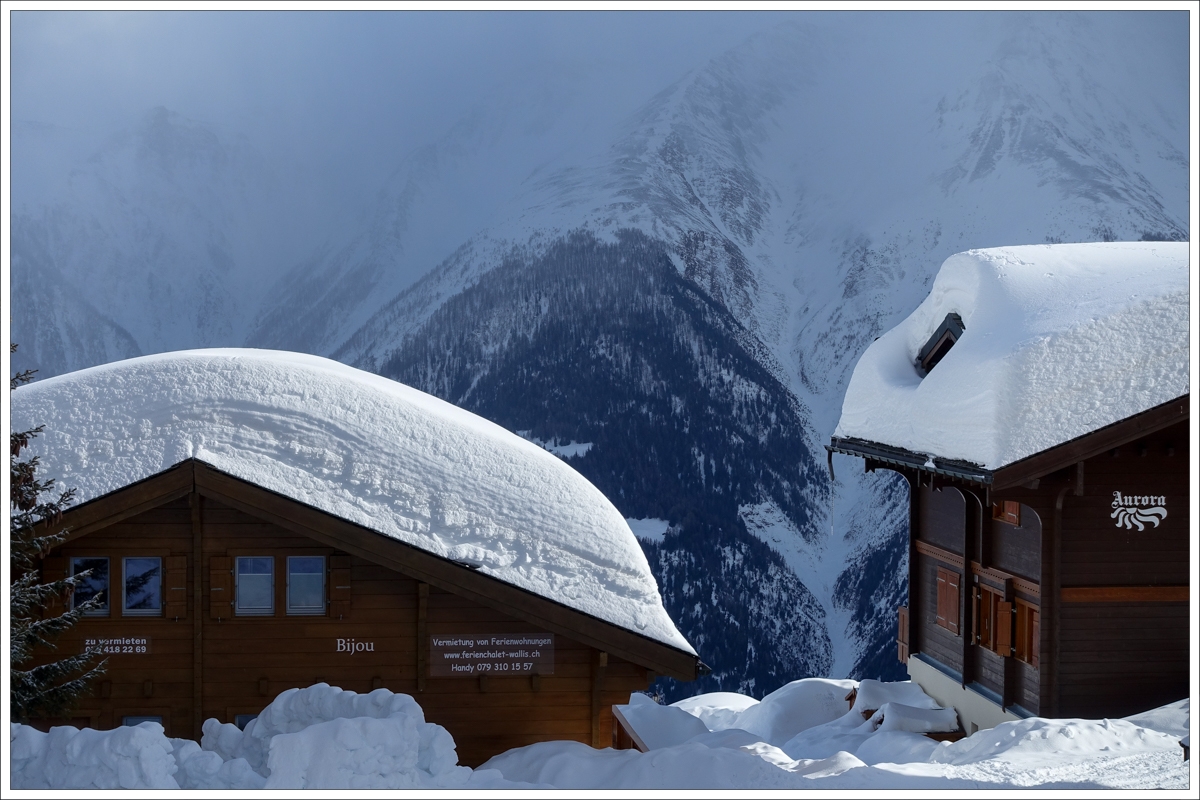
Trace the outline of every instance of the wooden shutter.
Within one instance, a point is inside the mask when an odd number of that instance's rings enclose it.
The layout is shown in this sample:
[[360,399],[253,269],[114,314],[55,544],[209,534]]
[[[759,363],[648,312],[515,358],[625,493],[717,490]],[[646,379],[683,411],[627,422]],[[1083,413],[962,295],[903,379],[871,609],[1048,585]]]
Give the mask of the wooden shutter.
[[981,588],[977,585],[972,585],[972,641],[977,645],[982,643],[982,623],[981,606],[982,602],[981,593]]
[[1007,657],[1012,655],[1013,647],[1013,603],[1001,601],[997,598],[996,606],[995,641],[994,649],[997,654]]
[[334,555],[329,557],[330,567],[330,615],[336,619],[345,619],[350,616],[352,591],[351,572],[351,557],[347,555]]
[[935,624],[941,627],[948,627],[947,622],[947,611],[946,606],[948,571],[938,566],[936,577],[936,609]]
[[185,554],[165,557],[165,581],[164,585],[165,617],[169,619],[187,619],[187,563],[188,559]]
[[[43,558],[41,568],[41,577],[43,584],[63,580],[68,576],[68,561],[66,557],[57,556]],[[48,603],[45,611],[46,617],[58,616],[65,608],[69,600],[69,594],[59,598],[53,598]]]
[[900,606],[897,610],[897,623],[898,627],[897,640],[897,650],[898,660],[902,663],[907,663],[909,655],[909,623],[908,608],[904,606]]
[[960,574],[947,571],[947,607],[946,611],[947,627],[953,634],[958,635],[960,631],[960,607],[961,603],[960,594]]
[[1040,609],[1030,608],[1030,634],[1031,638],[1030,645],[1030,664],[1035,668],[1039,668],[1040,654]]
[[210,616],[215,619],[228,619],[232,617],[233,592],[232,558],[228,557],[219,557],[215,556],[210,558]]

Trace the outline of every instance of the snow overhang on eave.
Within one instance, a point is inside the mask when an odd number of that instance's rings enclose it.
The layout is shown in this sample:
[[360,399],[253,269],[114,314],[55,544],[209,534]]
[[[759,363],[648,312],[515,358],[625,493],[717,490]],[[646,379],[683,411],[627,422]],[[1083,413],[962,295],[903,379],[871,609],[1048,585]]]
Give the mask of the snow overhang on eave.
[[970,462],[939,458],[926,454],[920,454],[898,447],[854,438],[832,437],[826,448],[832,463],[832,453],[838,453],[858,457],[893,466],[946,476],[982,486],[990,486],[993,481],[993,472]]

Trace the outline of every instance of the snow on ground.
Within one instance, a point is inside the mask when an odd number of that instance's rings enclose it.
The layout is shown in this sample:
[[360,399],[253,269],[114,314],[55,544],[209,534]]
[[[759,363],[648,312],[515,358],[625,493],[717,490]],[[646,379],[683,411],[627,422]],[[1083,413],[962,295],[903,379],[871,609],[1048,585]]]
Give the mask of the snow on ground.
[[32,446],[46,473],[77,490],[76,503],[83,503],[163,471],[194,457],[230,474],[443,557],[474,565],[479,571],[685,651],[695,653],[667,615],[647,560],[621,514],[599,490],[555,456],[486,420],[402,384],[319,357],[274,351],[225,349],[188,351],[135,358],[35,382],[12,392],[13,429],[47,426]]
[[[877,339],[864,353],[851,376],[835,436],[859,438],[995,469],[1189,393],[1189,333],[1188,243],[1120,242],[1084,244],[1038,245],[973,250],[951,256],[943,263],[928,297],[907,319]],[[965,327],[960,339],[923,379],[915,368],[918,352],[951,312],[959,315]]]
[[[13,789],[553,789],[1006,789],[1030,787],[1065,789],[1189,789],[1189,761],[1184,763],[1178,737],[1191,728],[1189,699],[1122,720],[1030,719],[1004,723],[951,744],[934,741],[918,732],[957,726],[953,711],[941,709],[914,684],[805,679],[788,684],[760,701],[728,692],[702,695],[663,707],[636,693],[621,710],[652,750],[596,750],[577,742],[546,742],[505,752],[474,770],[458,765],[453,740],[443,727],[427,722],[414,698],[381,689],[362,695],[321,684],[283,692],[244,730],[209,719],[201,743],[167,738],[156,722],[106,731],[58,727],[46,734],[16,723],[9,726]],[[845,701],[850,689],[858,689],[852,706]]]

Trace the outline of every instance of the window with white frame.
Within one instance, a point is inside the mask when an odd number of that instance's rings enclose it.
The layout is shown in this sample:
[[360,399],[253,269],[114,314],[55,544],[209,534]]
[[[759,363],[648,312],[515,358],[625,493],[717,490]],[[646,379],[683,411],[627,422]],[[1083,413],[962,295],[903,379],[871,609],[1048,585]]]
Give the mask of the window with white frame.
[[79,576],[86,572],[77,582],[71,597],[72,608],[77,608],[93,598],[98,599],[98,605],[86,613],[90,616],[107,616],[109,612],[109,590],[110,582],[109,561],[108,557],[72,557],[71,562],[71,576]]
[[123,616],[159,616],[162,612],[162,559],[158,557],[125,557],[123,561]]
[[287,560],[288,567],[287,602],[287,613],[297,615],[317,615],[325,613],[325,558],[321,556],[289,556]]
[[274,558],[269,556],[241,556],[236,558],[235,580],[236,584],[236,594],[235,613],[239,615],[270,615],[274,613]]

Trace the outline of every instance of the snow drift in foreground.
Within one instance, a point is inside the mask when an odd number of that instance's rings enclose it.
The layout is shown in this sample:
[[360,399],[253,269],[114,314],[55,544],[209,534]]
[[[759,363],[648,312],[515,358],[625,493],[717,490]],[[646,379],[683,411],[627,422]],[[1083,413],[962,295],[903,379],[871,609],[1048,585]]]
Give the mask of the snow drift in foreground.
[[469,564],[481,572],[687,652],[695,653],[666,613],[648,562],[622,515],[601,492],[557,457],[488,421],[415,389],[323,358],[275,351],[226,349],[169,353],[117,362],[29,384],[11,393],[14,430],[44,424],[47,430],[32,444],[46,474],[77,490],[76,503],[85,503],[193,457],[235,476],[445,558]]
[[[1189,773],[1178,741],[1190,728],[1190,701],[1185,700],[1123,720],[1050,720],[1035,718],[1005,723],[954,743],[939,743],[916,732],[956,726],[953,711],[942,710],[914,684],[805,679],[788,684],[759,701],[729,692],[704,695],[662,707],[640,694],[622,708],[644,738],[658,743],[650,752],[597,750],[577,742],[548,742],[507,751],[475,770],[459,766],[452,737],[443,728],[427,722],[413,698],[381,689],[362,695],[321,684],[283,692],[244,730],[209,719],[201,743],[167,738],[156,722],[106,731],[60,727],[47,734],[16,723],[9,726],[13,789],[533,789],[935,789],[1039,787],[1067,788],[1188,789]],[[852,709],[844,700],[850,688],[858,690]]]
[[[858,362],[849,384],[835,436],[859,438],[995,469],[1182,396],[1189,392],[1189,243],[1148,242],[1038,245],[973,250],[951,256],[942,265],[929,295],[907,319],[872,343]],[[960,315],[965,330],[950,351],[923,379],[915,368],[918,352],[951,312]]]

